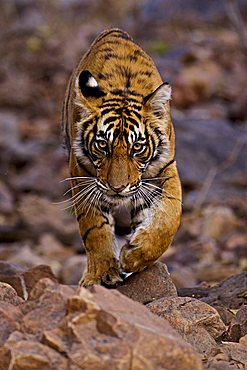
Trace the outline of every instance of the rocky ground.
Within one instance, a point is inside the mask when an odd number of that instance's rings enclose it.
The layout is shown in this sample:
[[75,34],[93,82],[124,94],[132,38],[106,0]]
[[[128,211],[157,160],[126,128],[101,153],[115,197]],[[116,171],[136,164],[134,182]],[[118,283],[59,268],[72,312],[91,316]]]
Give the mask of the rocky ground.
[[42,265],[26,270],[6,262],[1,264],[0,287],[0,365],[0,370],[13,369],[28,370],[39,369],[75,369],[96,370],[137,369],[198,370],[207,369],[214,370],[244,369],[247,365],[247,309],[246,300],[247,272],[243,272],[225,280],[220,284],[211,288],[186,288],[177,290],[164,264],[160,262],[142,273],[130,276],[123,285],[116,289],[110,290],[100,286],[94,286],[88,290],[76,286],[59,284],[56,278],[49,267]]
[[[201,369],[200,360],[206,369],[232,369],[245,368],[247,355],[246,343],[247,197],[247,164],[246,160],[247,138],[246,49],[229,19],[223,1],[214,2],[169,0],[102,1],[14,0],[6,2],[1,0],[0,20],[4,27],[1,33],[0,98],[0,268],[0,323],[4,329],[0,333],[0,369],[7,369],[10,361],[14,369],[28,369],[31,355],[34,369],[48,368],[48,360],[52,369],[77,369],[84,355],[77,352],[81,345],[90,355],[84,364],[100,369],[104,360],[107,368],[110,354],[113,368],[157,369],[166,360],[168,369]],[[75,287],[85,266],[85,258],[73,213],[66,202],[60,203],[69,186],[64,180],[69,174],[60,139],[60,113],[67,80],[71,71],[96,35],[104,29],[113,26],[118,26],[128,31],[155,60],[162,75],[173,87],[172,115],[176,131],[177,147],[177,160],[184,191],[182,224],[173,244],[160,261],[166,264],[171,275],[171,281],[164,266],[157,266],[139,276],[132,276],[118,290],[129,297],[131,301],[114,291],[107,291],[103,288],[95,288],[90,292]],[[177,346],[172,355],[157,352],[157,346],[174,346],[175,341]],[[242,14],[247,15],[246,1],[239,1]],[[145,341],[153,342],[150,351],[145,346]],[[40,317],[47,318],[41,326]],[[31,354],[35,342],[36,353]]]

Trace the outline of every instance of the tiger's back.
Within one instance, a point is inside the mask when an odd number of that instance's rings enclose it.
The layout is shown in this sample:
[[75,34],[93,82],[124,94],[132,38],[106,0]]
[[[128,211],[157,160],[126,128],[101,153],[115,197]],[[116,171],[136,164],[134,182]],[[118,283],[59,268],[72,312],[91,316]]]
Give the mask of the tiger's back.
[[152,59],[137,45],[127,33],[117,29],[113,29],[105,32],[98,37],[92,45],[89,51],[78,65],[78,70],[89,69],[91,73],[95,76],[97,80],[100,84],[103,91],[119,90],[123,90],[127,89],[146,96],[149,92],[153,90],[162,83],[161,78]]
[[[153,61],[130,37],[127,33],[117,29],[104,32],[96,39],[73,72],[67,89],[63,111],[63,132],[69,155],[73,200],[81,234],[88,258],[88,270],[81,281],[84,286],[96,283],[114,284],[121,279],[119,267],[128,272],[141,270],[155,261],[169,246],[179,225],[181,212],[181,189],[175,161],[175,137],[170,115],[171,90],[169,84],[162,83],[161,77]],[[114,225],[113,208],[123,203],[129,207],[131,215],[132,234],[128,243],[122,249],[119,261],[116,252],[116,242],[114,234]]]

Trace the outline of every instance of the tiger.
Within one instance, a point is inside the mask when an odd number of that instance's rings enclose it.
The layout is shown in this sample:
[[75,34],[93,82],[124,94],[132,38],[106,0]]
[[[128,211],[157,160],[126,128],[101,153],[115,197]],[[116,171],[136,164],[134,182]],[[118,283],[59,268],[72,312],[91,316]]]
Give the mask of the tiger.
[[[154,263],[170,246],[180,223],[182,208],[182,196],[181,185],[175,159],[175,136],[170,111],[171,85],[163,81],[151,57],[124,31],[114,28],[103,32],[97,37],[72,73],[68,84],[64,101],[62,117],[62,132],[68,155],[72,195],[71,199],[79,225],[80,233],[87,257],[87,269],[79,283],[82,287],[100,284],[111,287],[121,284],[126,275],[140,272]],[[129,213],[131,231],[119,253],[115,233],[115,211],[120,207],[125,207]]]

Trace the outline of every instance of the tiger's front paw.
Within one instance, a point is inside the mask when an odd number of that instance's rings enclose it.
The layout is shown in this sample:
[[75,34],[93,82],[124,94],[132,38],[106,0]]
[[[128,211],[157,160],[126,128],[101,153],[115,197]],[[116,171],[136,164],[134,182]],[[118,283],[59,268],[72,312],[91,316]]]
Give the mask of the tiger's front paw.
[[119,270],[115,271],[116,270],[110,270],[102,275],[101,280],[101,284],[107,287],[115,287],[124,280],[122,278],[120,275]]
[[79,286],[88,287],[94,285],[99,285],[101,282],[101,278],[93,274],[87,273],[85,273],[82,277],[79,282]]
[[143,247],[137,247],[129,245],[130,246],[126,245],[122,247],[122,248],[120,256],[120,263],[122,268],[124,272],[139,272],[143,270],[153,262],[148,260],[147,259],[147,254],[144,249]]
[[92,285],[101,285],[99,284],[109,287],[113,287],[122,282],[123,280],[119,273],[119,270],[115,268],[112,268],[107,271],[103,272],[99,275],[95,275],[90,273],[85,273],[83,277],[81,279],[79,283],[79,285],[84,287],[88,287]]

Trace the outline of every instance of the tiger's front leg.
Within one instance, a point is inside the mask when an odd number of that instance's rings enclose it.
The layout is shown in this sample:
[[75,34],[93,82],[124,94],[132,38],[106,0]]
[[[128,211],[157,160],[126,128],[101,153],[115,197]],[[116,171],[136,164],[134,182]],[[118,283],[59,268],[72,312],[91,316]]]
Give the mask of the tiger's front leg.
[[80,215],[79,222],[80,233],[82,237],[87,256],[87,270],[84,274],[79,283],[81,286],[86,286],[103,283],[107,285],[114,285],[121,280],[119,273],[119,263],[116,254],[116,243],[112,225],[111,222],[111,215],[105,216],[99,213],[92,219],[87,215]]
[[[75,209],[79,226],[80,232],[86,252],[87,258],[87,270],[82,277],[78,285],[87,286],[98,284],[114,285],[118,282],[122,280],[119,274],[119,262],[116,253],[116,242],[114,232],[114,223],[112,215],[108,211],[104,212],[90,204],[90,208],[86,206],[82,207],[83,201],[75,204]],[[73,185],[76,190],[76,182],[72,181]],[[76,196],[76,191],[74,191],[74,195]]]
[[107,285],[114,285],[121,280],[119,273],[119,263],[116,254],[116,244],[113,232],[113,226],[110,225],[109,219],[98,214],[97,217],[94,217],[93,223],[88,221],[82,217],[79,220],[80,233],[81,233],[87,256],[87,271],[81,279],[79,284],[85,286],[103,283]]
[[144,210],[140,209],[134,216],[132,221],[135,231],[130,239],[129,244],[124,246],[121,251],[120,259],[122,269],[126,272],[138,272],[151,265],[163,254],[170,245],[172,241],[180,223],[181,213],[181,193],[179,179],[174,178],[170,180],[169,189],[170,196],[164,192],[152,207]]

